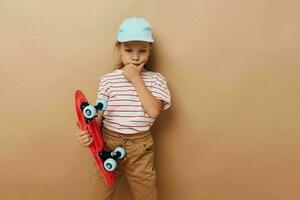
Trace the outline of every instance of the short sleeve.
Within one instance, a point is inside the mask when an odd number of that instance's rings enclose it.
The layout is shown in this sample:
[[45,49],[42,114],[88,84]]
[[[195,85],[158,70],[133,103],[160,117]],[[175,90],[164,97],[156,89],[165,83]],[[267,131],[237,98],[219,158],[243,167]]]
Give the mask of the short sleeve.
[[99,80],[98,89],[97,100],[104,100],[108,101],[109,97],[109,88],[108,84],[109,84],[107,80],[105,80],[102,76]]
[[163,110],[167,110],[171,105],[171,97],[170,92],[168,87],[167,82],[165,77],[159,73],[157,73],[154,78],[154,80],[152,84],[151,91],[152,95],[157,99],[162,101],[163,103],[162,111]]

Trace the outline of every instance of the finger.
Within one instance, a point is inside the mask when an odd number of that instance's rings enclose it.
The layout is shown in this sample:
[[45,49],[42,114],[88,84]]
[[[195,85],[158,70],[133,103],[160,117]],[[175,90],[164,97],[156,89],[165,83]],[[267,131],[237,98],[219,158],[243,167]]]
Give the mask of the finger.
[[122,68],[123,74],[126,73],[127,73],[129,66],[128,64],[126,65]]
[[83,146],[87,147],[90,146],[90,145],[93,141],[92,137],[91,140],[85,143],[83,143]]
[[123,68],[124,70],[128,70],[127,69],[134,66],[134,64],[130,63],[126,64]]
[[79,137],[83,136],[87,134],[90,134],[86,131],[80,131],[79,133],[78,131],[76,135]]
[[138,67],[140,68],[141,67],[145,64],[144,63],[143,61]]
[[91,143],[92,145],[93,139],[92,137],[90,141],[87,145],[88,146],[90,146]]
[[82,140],[91,138],[91,135],[90,134],[86,134],[78,137]]
[[85,138],[81,140],[83,144],[84,143],[85,144],[90,142],[91,138]]
[[139,66],[138,64],[138,68],[140,72],[142,71],[144,64],[144,62],[142,62]]
[[79,140],[80,144],[84,145],[90,142],[91,139],[85,138],[86,139],[81,139]]

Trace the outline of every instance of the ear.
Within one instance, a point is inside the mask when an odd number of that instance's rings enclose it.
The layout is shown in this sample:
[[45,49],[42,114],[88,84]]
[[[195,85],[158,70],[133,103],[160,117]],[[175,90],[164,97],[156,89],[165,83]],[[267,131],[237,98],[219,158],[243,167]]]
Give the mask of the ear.
[[120,54],[121,44],[121,43],[117,41],[115,44],[115,46],[117,50],[118,54]]
[[149,57],[151,55],[152,45],[152,43],[150,43],[149,48]]

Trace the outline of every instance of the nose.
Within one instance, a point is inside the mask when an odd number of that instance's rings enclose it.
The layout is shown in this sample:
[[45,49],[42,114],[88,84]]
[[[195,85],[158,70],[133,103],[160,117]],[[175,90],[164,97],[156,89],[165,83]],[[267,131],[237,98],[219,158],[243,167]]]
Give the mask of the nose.
[[138,53],[134,53],[132,56],[132,60],[139,60],[139,54]]

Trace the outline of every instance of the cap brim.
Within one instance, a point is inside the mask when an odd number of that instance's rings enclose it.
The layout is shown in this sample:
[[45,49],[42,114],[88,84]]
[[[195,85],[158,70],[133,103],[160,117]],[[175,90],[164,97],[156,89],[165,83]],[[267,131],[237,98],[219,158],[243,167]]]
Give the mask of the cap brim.
[[127,38],[118,37],[118,41],[121,42],[137,41],[152,42],[154,42],[154,40],[150,38],[140,37],[125,37]]

